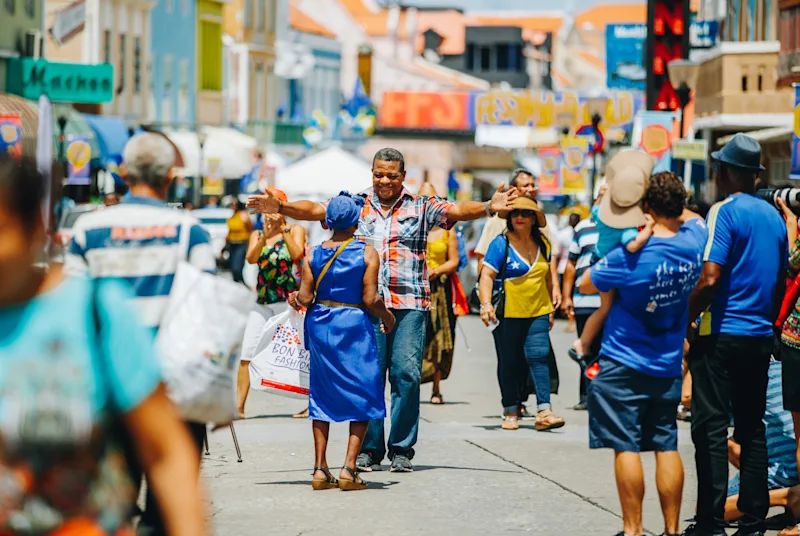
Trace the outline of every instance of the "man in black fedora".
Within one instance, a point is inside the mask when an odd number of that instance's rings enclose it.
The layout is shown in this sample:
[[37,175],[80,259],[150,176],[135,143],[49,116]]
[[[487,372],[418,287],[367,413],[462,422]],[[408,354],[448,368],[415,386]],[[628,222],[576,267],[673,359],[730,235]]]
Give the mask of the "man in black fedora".
[[788,243],[785,223],[776,209],[754,195],[757,176],[764,169],[761,165],[761,148],[757,140],[738,133],[722,150],[712,153],[718,192],[725,199],[713,205],[707,217],[709,237],[704,254],[702,275],[690,299],[690,320],[702,315],[698,327],[690,327],[691,348],[688,359],[692,378],[692,437],[695,445],[698,484],[697,523],[685,532],[690,536],[725,535],[724,507],[728,482],[727,431],[732,410],[735,425],[734,440],[742,446],[739,509],[744,514],[736,535],[762,535],[769,506],[765,428],[762,419],[765,411],[768,371],[773,345],[773,322],[784,293],[788,256]]

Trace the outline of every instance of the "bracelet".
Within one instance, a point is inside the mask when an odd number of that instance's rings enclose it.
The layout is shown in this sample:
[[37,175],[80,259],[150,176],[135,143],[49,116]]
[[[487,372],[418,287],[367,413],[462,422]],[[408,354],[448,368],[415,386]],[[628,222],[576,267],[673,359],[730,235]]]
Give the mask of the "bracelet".
[[492,217],[493,215],[492,211],[491,210],[491,200],[490,200],[486,202],[486,208],[485,206],[486,216],[488,217]]
[[287,227],[282,229],[282,233],[287,234],[291,232],[291,227]]
[[482,310],[487,307],[492,306],[492,303],[490,302],[486,302],[488,303],[484,303],[480,304],[480,309]]

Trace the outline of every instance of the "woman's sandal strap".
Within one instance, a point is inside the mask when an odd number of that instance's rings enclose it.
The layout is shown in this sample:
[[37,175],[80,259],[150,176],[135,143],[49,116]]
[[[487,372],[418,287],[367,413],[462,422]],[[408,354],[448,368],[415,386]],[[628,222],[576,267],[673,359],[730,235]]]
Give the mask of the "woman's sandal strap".
[[341,467],[348,472],[349,472],[353,479],[353,482],[358,483],[359,483],[363,482],[357,474],[355,470],[350,468],[350,467],[345,466]]
[[337,482],[337,479],[330,473],[328,469],[321,467],[315,467],[312,472],[312,476],[318,471],[319,471],[323,472],[326,476],[328,482],[335,483]]

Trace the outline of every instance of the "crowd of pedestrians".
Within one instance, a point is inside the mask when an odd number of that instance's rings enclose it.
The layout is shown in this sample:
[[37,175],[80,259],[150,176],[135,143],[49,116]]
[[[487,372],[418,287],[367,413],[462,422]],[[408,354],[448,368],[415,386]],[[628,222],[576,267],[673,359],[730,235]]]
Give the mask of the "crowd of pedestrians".
[[[307,414],[312,423],[315,450],[312,488],[367,490],[360,474],[377,469],[387,456],[393,472],[412,472],[419,428],[421,383],[432,382],[431,404],[443,404],[442,383],[452,371],[458,313],[453,304],[466,297],[456,274],[460,259],[455,223],[489,217],[478,245],[479,277],[475,292],[482,319],[494,336],[504,431],[517,430],[528,419],[538,431],[559,429],[567,422],[553,412],[551,397],[559,385],[550,333],[559,309],[576,325],[578,338],[569,354],[580,367],[580,393],[575,410],[589,410],[589,448],[613,450],[615,479],[622,509],[623,536],[641,536],[644,487],[641,452],[654,452],[665,536],[679,535],[685,473],[678,450],[678,406],[690,407],[698,480],[697,510],[686,536],[719,536],[735,521],[740,536],[764,534],[769,506],[783,506],[800,516],[797,430],[800,425],[800,391],[793,379],[800,370],[800,247],[796,215],[778,199],[775,206],[754,196],[762,152],[756,140],[739,134],[714,155],[716,189],[724,199],[711,208],[706,219],[689,208],[683,181],[672,172],[653,173],[654,160],[640,151],[621,152],[608,163],[605,183],[588,219],[572,216],[564,233],[549,229],[531,172],[518,168],[487,202],[450,202],[426,184],[417,196],[406,189],[404,156],[395,149],[378,150],[372,162],[373,186],[360,194],[344,192],[325,203],[291,199],[275,189],[248,197],[246,208],[261,215],[258,229],[242,206],[235,206],[227,245],[235,280],[242,281],[245,262],[257,266],[256,296],[243,336],[236,411],[243,418],[250,379],[248,369],[266,322],[289,307],[305,310],[305,342],[311,368]],[[218,269],[208,234],[189,212],[165,206],[177,152],[165,136],[149,131],[131,138],[123,154],[129,190],[117,203],[78,219],[63,267],[38,263],[48,238],[43,216],[44,184],[33,163],[0,156],[0,404],[0,475],[0,533],[54,533],[56,528],[130,535],[137,516],[139,535],[207,533],[199,475],[199,460],[207,424],[183,420],[167,396],[153,340],[165,320],[172,283],[183,261],[210,274]],[[331,470],[326,455],[330,423],[349,422],[349,440],[341,470]],[[308,249],[303,227],[290,221],[316,221],[332,232],[329,240]],[[133,504],[143,478],[146,482],[146,504],[140,513]],[[389,407],[383,402],[386,378],[392,387]],[[535,412],[527,409],[528,396],[535,395]],[[729,480],[729,463],[740,471]]]

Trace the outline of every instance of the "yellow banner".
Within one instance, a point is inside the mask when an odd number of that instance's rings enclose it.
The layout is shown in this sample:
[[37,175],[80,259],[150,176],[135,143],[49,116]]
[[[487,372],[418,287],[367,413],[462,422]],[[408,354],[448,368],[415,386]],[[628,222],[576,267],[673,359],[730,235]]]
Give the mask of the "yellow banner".
[[585,137],[565,137],[561,143],[561,148],[562,156],[561,161],[562,183],[562,189],[561,193],[565,195],[587,192],[587,171],[586,162],[589,149],[589,140]]
[[207,162],[207,171],[203,181],[203,186],[202,191],[203,195],[209,195],[220,196],[224,194],[224,178],[221,166],[221,160],[218,158],[209,158]]

